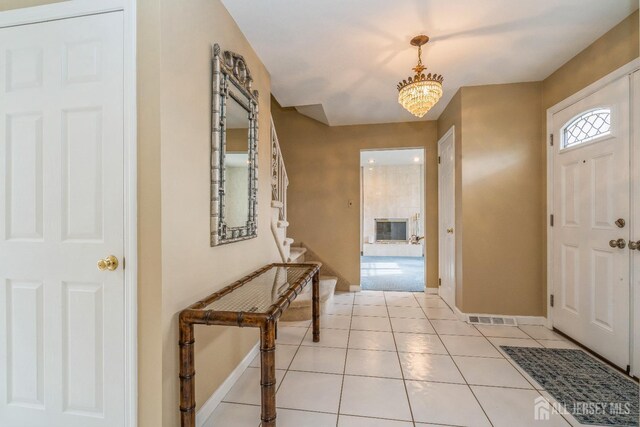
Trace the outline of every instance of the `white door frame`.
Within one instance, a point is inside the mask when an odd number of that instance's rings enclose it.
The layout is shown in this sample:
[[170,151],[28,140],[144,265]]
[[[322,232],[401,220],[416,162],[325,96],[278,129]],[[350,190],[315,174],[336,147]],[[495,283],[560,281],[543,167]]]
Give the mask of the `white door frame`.
[[[426,217],[426,206],[427,192],[426,188],[427,164],[426,162],[427,150],[424,146],[414,146],[402,147],[370,148],[359,148],[359,160],[363,152],[372,151],[376,152],[385,151],[414,150],[422,150],[423,154],[423,161],[422,176],[421,176],[423,191],[421,195],[421,208],[422,212],[421,223],[423,232],[426,236],[426,228],[427,224]],[[359,163],[360,198],[359,201],[360,213],[359,217],[360,225],[360,246],[359,253],[362,254],[364,245],[364,229],[363,225],[364,215],[364,179],[363,168],[366,167]],[[423,259],[424,281],[424,292],[428,293],[427,276],[428,265],[427,262],[427,248],[425,239],[423,246]],[[362,290],[361,282],[356,286],[352,285],[349,292],[358,292]],[[359,264],[359,281],[361,281],[362,273],[362,264],[360,259]]]
[[[640,71],[636,71],[630,80],[631,94],[630,119],[631,137],[630,157],[632,160],[631,168],[632,178],[631,186],[632,202],[640,193],[640,126],[640,109],[637,108],[640,104],[640,86],[637,80],[633,78],[637,73],[640,78]],[[630,312],[631,320],[631,325],[632,351],[630,356],[631,366],[630,374],[640,378],[640,289],[635,288],[640,281],[640,265],[635,264],[640,259],[637,254],[631,258],[630,269],[630,280],[632,284],[630,298],[635,309]],[[636,239],[640,232],[640,210],[630,202],[630,218],[632,218],[631,229],[631,239]]]
[[0,28],[10,27],[111,12],[122,11],[124,18],[124,167],[124,247],[123,266],[126,259],[126,267],[124,271],[125,313],[124,325],[125,345],[125,427],[137,427],[137,256],[137,115],[136,92],[136,0],[75,0],[39,6],[0,12]]
[[[438,158],[440,158],[441,148],[441,143],[451,136],[453,141],[452,150],[454,159],[453,168],[453,199],[454,233],[454,258],[455,264],[454,269],[455,273],[453,285],[454,299],[454,305],[453,309],[457,308],[456,296],[457,292],[457,257],[455,257],[455,252],[458,228],[456,222],[455,196],[456,188],[456,182],[455,159],[456,154],[455,131],[455,125],[452,125],[449,129],[437,142],[437,152]],[[438,268],[439,277],[441,277],[440,270],[441,255],[443,251],[442,244],[442,239],[440,239],[440,220],[442,217],[442,207],[439,202],[438,207],[438,251],[439,255]],[[440,187],[440,168],[438,163],[438,199],[439,201]],[[438,292],[440,291],[440,287],[438,287]]]
[[[553,313],[551,305],[551,296],[554,292],[553,273],[553,247],[554,229],[551,225],[550,219],[554,212],[554,192],[553,184],[554,176],[553,169],[554,151],[552,146],[551,135],[553,132],[553,115],[558,112],[593,94],[615,80],[627,76],[627,78],[635,71],[640,69],[640,57],[628,63],[551,107],[547,109],[546,120],[546,145],[547,161],[546,165],[547,169],[547,214],[546,218],[547,230],[547,315],[546,326],[551,329],[553,325]],[[632,288],[631,301],[630,322],[633,322],[635,308],[640,310],[640,306],[633,303],[634,294]],[[636,330],[634,336],[631,336],[631,349],[633,349],[633,340],[640,340],[640,330]],[[640,145],[635,141],[631,140],[632,148],[634,144]],[[633,353],[629,359],[633,362]],[[553,143],[560,143],[556,141]]]

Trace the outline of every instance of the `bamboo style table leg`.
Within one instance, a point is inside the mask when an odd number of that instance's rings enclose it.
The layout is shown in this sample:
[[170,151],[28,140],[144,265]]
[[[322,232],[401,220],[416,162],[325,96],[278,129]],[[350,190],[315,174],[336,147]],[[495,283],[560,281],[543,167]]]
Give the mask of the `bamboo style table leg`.
[[312,279],[312,304],[313,342],[320,342],[320,307],[319,272],[316,272]]
[[276,323],[274,320],[268,320],[260,329],[261,374],[261,413],[262,427],[276,427],[276,386],[275,363],[275,355],[276,345],[275,341]]
[[195,373],[194,346],[195,342],[194,335],[194,325],[181,320],[179,327],[180,369],[179,377],[180,379],[180,401],[181,427],[195,427],[195,409],[196,405],[195,400]]

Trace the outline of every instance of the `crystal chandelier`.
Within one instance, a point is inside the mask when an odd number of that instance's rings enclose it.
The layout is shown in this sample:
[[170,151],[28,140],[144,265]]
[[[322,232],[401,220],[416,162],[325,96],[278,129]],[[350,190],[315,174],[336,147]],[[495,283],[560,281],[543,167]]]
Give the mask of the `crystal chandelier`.
[[399,91],[398,102],[407,110],[414,115],[421,118],[437,103],[443,94],[442,83],[443,79],[442,75],[432,74],[430,73],[426,75],[422,72],[427,68],[423,66],[421,57],[422,51],[422,46],[429,41],[429,37],[422,35],[414,37],[411,41],[411,45],[418,47],[418,64],[413,68],[415,75],[398,83],[397,87]]

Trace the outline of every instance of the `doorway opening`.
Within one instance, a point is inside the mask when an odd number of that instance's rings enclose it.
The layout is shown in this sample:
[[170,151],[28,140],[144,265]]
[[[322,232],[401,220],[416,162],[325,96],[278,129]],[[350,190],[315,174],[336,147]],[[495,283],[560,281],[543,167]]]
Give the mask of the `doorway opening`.
[[425,191],[424,149],[361,150],[361,210],[360,214],[361,242],[361,286],[363,290],[420,292],[425,289],[424,201]]

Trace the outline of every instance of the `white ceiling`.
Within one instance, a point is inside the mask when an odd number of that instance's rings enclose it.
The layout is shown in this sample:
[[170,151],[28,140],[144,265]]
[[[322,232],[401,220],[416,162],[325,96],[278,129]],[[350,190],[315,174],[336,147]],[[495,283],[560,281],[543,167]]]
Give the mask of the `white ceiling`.
[[422,120],[436,119],[460,86],[466,86],[542,80],[639,7],[637,0],[321,0],[222,0],[271,74],[273,94],[283,107],[322,104],[330,125],[396,122],[417,120],[397,103],[397,82],[410,76],[417,57],[416,49],[408,44],[411,37],[422,33],[432,37],[422,56],[429,71],[444,75],[445,92],[442,100]]
[[424,149],[401,149],[397,150],[361,150],[361,166],[370,167],[394,165],[417,165],[422,164],[424,156]]

